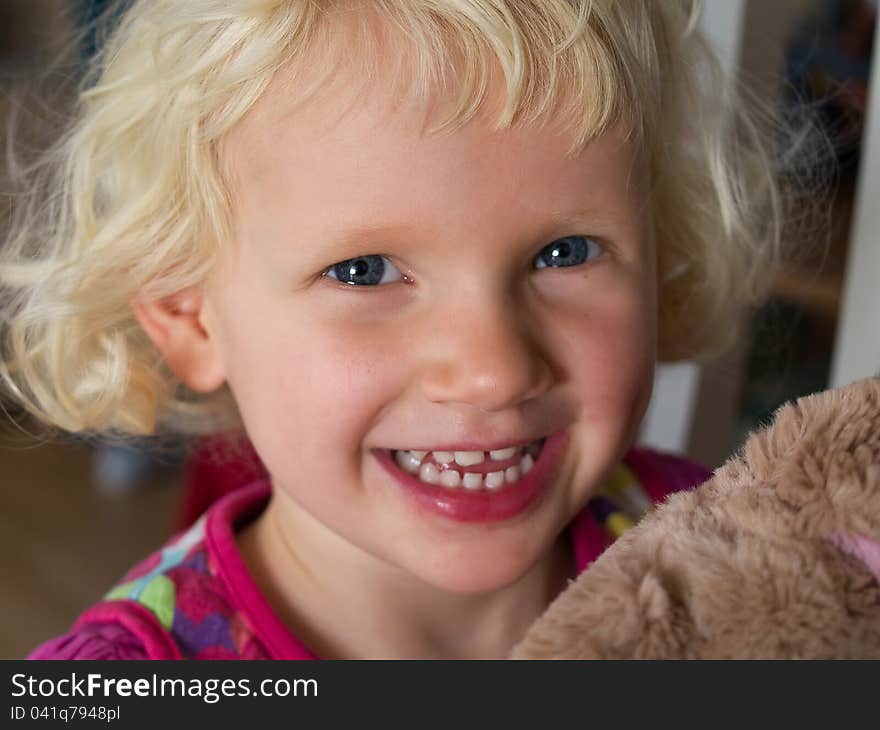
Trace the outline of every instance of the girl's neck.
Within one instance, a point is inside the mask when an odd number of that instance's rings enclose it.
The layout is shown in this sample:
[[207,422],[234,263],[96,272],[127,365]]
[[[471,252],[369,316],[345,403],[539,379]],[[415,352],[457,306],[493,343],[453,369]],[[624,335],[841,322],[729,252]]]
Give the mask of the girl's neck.
[[321,526],[289,500],[273,496],[265,512],[238,535],[238,546],[257,583],[270,604],[292,633],[317,656],[328,659],[362,658],[405,659],[506,659],[512,647],[574,575],[575,565],[567,534],[518,581],[501,589],[477,595],[460,595],[440,590],[348,544],[342,555],[326,556]]

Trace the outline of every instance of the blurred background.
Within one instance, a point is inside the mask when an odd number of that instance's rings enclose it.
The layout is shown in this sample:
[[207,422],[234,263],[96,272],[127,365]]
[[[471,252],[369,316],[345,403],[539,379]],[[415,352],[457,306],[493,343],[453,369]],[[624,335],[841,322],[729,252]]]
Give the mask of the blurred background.
[[[654,399],[641,435],[644,443],[689,454],[714,467],[739,446],[746,432],[764,423],[778,405],[792,398],[873,374],[880,363],[874,284],[880,277],[880,178],[880,129],[880,103],[869,94],[877,12],[876,0],[705,0],[703,23],[727,68],[758,96],[790,114],[806,101],[816,110],[833,143],[839,170],[835,190],[818,201],[828,226],[824,234],[820,226],[778,278],[771,301],[745,323],[746,335],[739,347],[716,361],[660,367]],[[193,514],[192,480],[211,483],[210,468],[194,475],[192,463],[185,464],[182,445],[167,445],[161,452],[103,447],[76,440],[41,441],[32,437],[11,404],[3,404],[13,418],[0,418],[0,569],[7,587],[0,595],[0,658],[20,658],[41,641],[67,630],[77,614],[103,594],[127,569],[156,547]],[[6,145],[7,121],[14,119],[16,145],[39,145],[44,138],[32,132],[63,118],[72,97],[72,74],[45,72],[64,51],[84,60],[99,40],[91,33],[75,34],[103,8],[100,0],[0,0],[0,137]],[[0,176],[0,228],[12,203]]]
[[[9,417],[0,414],[0,570],[5,587],[0,596],[0,658],[20,658],[44,640],[67,630],[78,612],[101,596],[128,568],[164,542],[180,518],[181,457],[173,447],[156,455],[144,450],[97,447],[75,440],[58,440],[48,443],[31,435],[27,422],[9,403],[1,403]],[[96,40],[93,34],[73,35],[102,9],[103,2],[87,0],[0,0],[0,138],[4,150],[12,137],[19,153],[43,145],[63,120],[74,94],[73,74],[77,60],[87,58]],[[0,229],[12,204],[0,164]],[[51,75],[46,72],[63,57],[68,60]]]

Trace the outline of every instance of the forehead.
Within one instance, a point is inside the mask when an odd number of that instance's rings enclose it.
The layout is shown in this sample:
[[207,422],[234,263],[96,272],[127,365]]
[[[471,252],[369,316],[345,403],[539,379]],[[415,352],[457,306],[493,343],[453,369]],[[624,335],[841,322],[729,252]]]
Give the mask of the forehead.
[[330,193],[336,203],[360,197],[375,200],[385,191],[411,200],[440,187],[468,189],[521,186],[534,195],[563,200],[583,194],[585,185],[598,194],[597,184],[612,174],[626,181],[624,187],[628,193],[641,194],[646,177],[639,147],[610,129],[574,155],[570,153],[573,136],[548,124],[530,123],[495,131],[490,116],[482,114],[457,129],[433,133],[426,129],[436,100],[424,105],[403,105],[382,83],[368,85],[355,103],[322,90],[303,105],[292,100],[284,84],[273,84],[250,115],[229,136],[222,151],[236,200],[253,195],[265,199],[281,193],[288,202],[316,196],[318,180],[334,180]]

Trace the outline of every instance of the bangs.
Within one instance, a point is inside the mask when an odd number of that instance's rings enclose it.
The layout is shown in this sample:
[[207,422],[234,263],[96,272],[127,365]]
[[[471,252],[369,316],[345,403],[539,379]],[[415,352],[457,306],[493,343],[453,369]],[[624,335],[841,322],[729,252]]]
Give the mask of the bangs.
[[[365,3],[337,2],[320,14],[311,41],[331,60],[318,87],[324,88],[327,77],[341,66],[354,69],[365,84],[390,78],[396,100],[429,106],[428,133],[455,131],[479,114],[488,116],[498,131],[519,123],[551,123],[574,135],[572,154],[580,150],[593,138],[614,126],[625,136],[641,136],[658,114],[659,74],[652,3],[622,1],[575,4],[565,0],[553,0],[544,3],[406,2],[398,0],[374,0],[365,14]],[[434,108],[437,98],[444,100],[440,111]],[[340,43],[340,31],[347,37]]]

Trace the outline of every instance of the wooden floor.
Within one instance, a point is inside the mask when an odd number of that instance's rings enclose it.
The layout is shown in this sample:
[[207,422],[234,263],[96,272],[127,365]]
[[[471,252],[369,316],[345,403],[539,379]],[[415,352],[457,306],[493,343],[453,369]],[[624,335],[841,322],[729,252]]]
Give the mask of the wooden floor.
[[38,445],[2,434],[0,438],[0,574],[4,586],[0,592],[0,659],[21,658],[36,645],[67,630],[78,613],[96,600],[129,568],[162,543],[170,533],[179,499],[179,475],[171,468],[131,492],[107,494],[96,488],[91,479],[92,452],[87,446],[69,444]]

